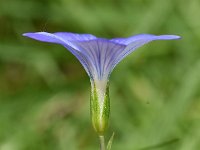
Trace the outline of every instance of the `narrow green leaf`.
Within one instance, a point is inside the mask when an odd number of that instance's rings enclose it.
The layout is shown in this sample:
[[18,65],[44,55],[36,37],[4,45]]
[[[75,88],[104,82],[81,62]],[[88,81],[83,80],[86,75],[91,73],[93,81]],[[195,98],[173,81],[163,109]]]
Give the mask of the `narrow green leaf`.
[[112,144],[114,137],[115,134],[114,131],[108,142],[107,146],[107,150],[111,150]]

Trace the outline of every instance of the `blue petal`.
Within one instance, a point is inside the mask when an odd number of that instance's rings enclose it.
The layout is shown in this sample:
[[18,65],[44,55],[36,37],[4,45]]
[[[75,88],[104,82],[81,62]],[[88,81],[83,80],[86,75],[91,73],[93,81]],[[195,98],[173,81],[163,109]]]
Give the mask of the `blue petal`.
[[127,38],[117,38],[111,39],[111,41],[116,42],[118,43],[127,45],[133,42],[137,42],[139,40],[170,40],[179,39],[182,37],[175,35],[158,35],[158,36],[150,34],[137,34],[139,35],[135,35]]
[[75,49],[77,48],[73,45],[71,43],[61,36],[57,36],[57,35],[45,32],[38,32],[34,33],[26,33],[22,35],[39,41],[53,43],[65,45],[68,45],[73,48]]
[[45,42],[58,43],[66,42],[66,40],[71,41],[85,41],[89,40],[96,39],[96,37],[90,34],[79,34],[64,32],[51,33],[43,32],[37,32],[33,33],[24,33],[23,36],[26,36],[34,39],[37,40]]
[[98,39],[88,41],[80,42],[71,42],[75,44],[76,44],[79,49],[88,57],[91,63],[92,73],[93,71],[93,77],[100,80],[108,78],[112,70],[113,63],[117,55],[118,55],[125,49],[126,45],[121,44],[110,41],[111,40],[101,39],[100,38]]
[[80,50],[76,45],[77,44],[74,44],[70,41],[86,41],[90,39],[95,39],[96,37],[89,34],[81,34],[65,33],[58,32],[53,34],[45,32],[38,32],[34,33],[26,33],[22,35],[33,39],[45,42],[55,43],[60,44],[67,48],[80,62],[83,66],[86,71],[91,78],[92,78],[92,71],[91,67],[92,65],[90,61],[89,60],[88,56],[87,56],[82,52]]
[[113,64],[112,68],[113,70],[115,66],[124,58],[138,48],[142,46],[143,46],[143,45],[155,40],[176,40],[181,38],[180,36],[174,35],[162,35],[156,36],[158,35],[144,34],[140,34],[127,38],[119,38],[111,39],[111,41],[116,42],[118,43],[127,45],[125,49],[122,51],[121,52],[115,59]]
[[25,36],[26,36],[30,38],[44,42],[57,43],[57,44],[68,45],[78,50],[76,47],[76,45],[74,45],[69,41],[85,41],[89,40],[96,39],[96,37],[90,34],[78,34],[63,32],[52,33],[42,32],[38,32],[34,33],[26,33],[22,35]]
[[71,41],[86,41],[96,39],[98,38],[93,35],[89,34],[78,34],[66,32],[58,32],[53,34],[56,35],[63,38],[63,39]]

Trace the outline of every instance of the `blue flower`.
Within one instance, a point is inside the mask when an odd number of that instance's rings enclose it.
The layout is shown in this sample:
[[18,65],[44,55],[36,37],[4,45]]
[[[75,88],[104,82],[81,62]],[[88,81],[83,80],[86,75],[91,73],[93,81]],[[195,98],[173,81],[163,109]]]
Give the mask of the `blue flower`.
[[126,38],[117,38],[111,39],[99,38],[90,34],[79,34],[63,32],[52,33],[40,32],[34,33],[27,33],[23,34],[23,35],[33,39],[45,42],[60,44],[69,50],[80,62],[86,71],[90,78],[91,83],[92,87],[91,96],[91,110],[93,126],[99,135],[103,134],[108,123],[109,113],[110,109],[109,108],[109,100],[108,83],[109,77],[112,71],[119,62],[135,50],[143,45],[152,41],[159,40],[171,40],[180,39],[180,37],[175,35],[159,35],[159,36],[148,34],[141,34],[133,36]]

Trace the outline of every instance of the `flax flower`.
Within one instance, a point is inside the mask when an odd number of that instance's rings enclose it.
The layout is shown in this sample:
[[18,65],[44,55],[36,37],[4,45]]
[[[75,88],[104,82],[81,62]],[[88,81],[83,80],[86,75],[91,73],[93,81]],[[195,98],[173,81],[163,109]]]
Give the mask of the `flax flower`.
[[91,102],[90,100],[91,106],[91,113],[92,123],[95,130],[99,136],[103,136],[106,129],[108,125],[109,116],[110,112],[109,85],[108,83],[110,74],[117,64],[128,55],[138,48],[147,43],[156,40],[173,40],[181,38],[175,35],[159,35],[159,36],[148,34],[141,34],[133,36],[126,38],[117,38],[111,39],[99,38],[90,34],[79,34],[63,32],[52,33],[42,32],[37,32],[35,33],[27,33],[23,34],[23,35],[33,39],[45,42],[54,43],[59,44],[63,46],[73,54],[80,62],[86,71],[90,78],[91,84]]

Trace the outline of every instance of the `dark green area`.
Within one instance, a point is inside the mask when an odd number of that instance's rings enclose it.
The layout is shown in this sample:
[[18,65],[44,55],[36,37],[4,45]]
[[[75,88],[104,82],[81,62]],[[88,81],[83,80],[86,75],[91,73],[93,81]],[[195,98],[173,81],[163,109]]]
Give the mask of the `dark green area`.
[[43,31],[53,32],[62,31],[82,33],[90,33],[100,37],[112,38],[117,37],[126,37],[140,33],[163,34],[176,34],[183,37],[178,41],[157,41],[140,48],[120,63],[113,72],[110,79],[111,118],[107,136],[107,141],[114,130],[115,136],[112,147],[113,150],[200,150],[200,16],[200,0],[194,0],[95,0],[0,0],[0,150],[93,150],[98,149],[98,138],[91,125],[89,106],[90,90],[89,78],[80,64],[66,49],[58,45],[39,42],[23,37],[21,33]]

